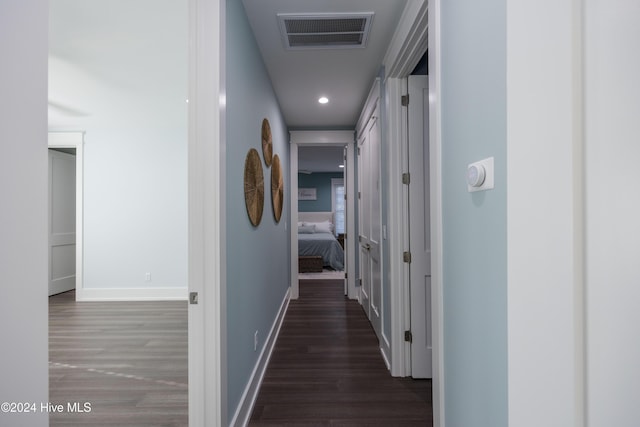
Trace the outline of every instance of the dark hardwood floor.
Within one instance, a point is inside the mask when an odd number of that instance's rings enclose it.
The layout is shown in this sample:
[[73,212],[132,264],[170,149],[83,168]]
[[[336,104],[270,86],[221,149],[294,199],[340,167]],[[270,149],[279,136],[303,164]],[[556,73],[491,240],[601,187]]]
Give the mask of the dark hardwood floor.
[[[50,403],[64,405],[65,409],[62,413],[50,413],[50,426],[188,426],[187,302],[75,302],[75,292],[66,292],[49,298],[49,349],[50,358],[49,375]],[[90,411],[71,413],[66,405],[76,403],[85,410],[84,402],[90,403]]]
[[300,299],[290,303],[276,346],[263,381],[249,425],[258,426],[432,426],[431,381],[390,377],[380,353],[377,339],[362,309],[357,302],[346,299],[343,294],[343,282],[339,280],[300,280]]
[[[50,403],[65,405],[65,412],[50,414],[50,425],[55,426],[188,426],[187,374],[187,302],[92,302],[76,303],[74,293],[70,292],[49,298],[50,374]],[[392,378],[384,365],[375,335],[360,306],[342,295],[342,281],[309,280],[300,282],[300,299],[291,302],[251,418],[250,426],[431,426],[431,381]],[[66,404],[85,404],[90,403],[90,412],[70,413]]]

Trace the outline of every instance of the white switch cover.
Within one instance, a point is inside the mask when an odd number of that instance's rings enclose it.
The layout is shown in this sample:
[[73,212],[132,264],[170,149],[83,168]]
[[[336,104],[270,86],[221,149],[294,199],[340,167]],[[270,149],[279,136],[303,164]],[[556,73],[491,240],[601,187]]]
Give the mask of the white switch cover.
[[[468,192],[474,192],[488,190],[494,188],[494,157],[488,158],[468,165],[467,172],[467,184]],[[482,179],[482,175],[484,175],[484,179]]]

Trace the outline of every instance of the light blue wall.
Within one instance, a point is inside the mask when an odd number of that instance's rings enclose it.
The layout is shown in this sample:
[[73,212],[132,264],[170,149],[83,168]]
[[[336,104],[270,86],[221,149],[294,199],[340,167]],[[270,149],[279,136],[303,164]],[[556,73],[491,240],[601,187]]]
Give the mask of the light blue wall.
[[343,179],[343,173],[314,173],[310,174],[298,173],[298,188],[316,188],[317,196],[317,200],[298,200],[298,212],[325,212],[332,211],[331,188],[331,179]]
[[[226,67],[227,82],[226,199],[227,233],[227,343],[228,414],[230,418],[234,415],[266,338],[290,283],[290,240],[289,229],[285,225],[289,220],[290,178],[288,173],[289,157],[289,147],[287,130],[276,98],[249,25],[241,2],[237,0],[227,0]],[[263,217],[258,227],[253,227],[248,219],[244,199],[244,165],[247,152],[252,148],[258,149],[262,159],[261,140],[261,126],[263,118],[269,118],[273,137],[273,153],[279,155],[284,174],[285,182],[285,204],[280,222],[276,223],[273,216],[270,188],[270,169],[263,164],[266,184]],[[259,343],[258,350],[254,352],[254,333],[258,329]]]
[[[445,414],[447,427],[501,427],[508,425],[507,386],[507,305],[506,176],[506,0],[489,0],[483,3],[472,0],[449,0],[441,3],[442,100],[443,264],[445,399]],[[467,164],[491,156],[495,158],[495,190],[468,194],[465,178]]]

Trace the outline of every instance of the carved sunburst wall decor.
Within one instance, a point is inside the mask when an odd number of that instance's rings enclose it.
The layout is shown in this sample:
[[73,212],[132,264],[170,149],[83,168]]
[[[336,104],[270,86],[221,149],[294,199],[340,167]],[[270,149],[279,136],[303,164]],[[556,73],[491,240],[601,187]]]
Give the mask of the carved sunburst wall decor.
[[283,208],[284,186],[283,175],[278,154],[274,155],[271,167],[271,186],[272,204],[275,222],[279,222],[281,218]]
[[244,173],[244,184],[245,202],[248,215],[252,225],[257,227],[260,223],[262,216],[264,204],[264,176],[260,157],[258,151],[254,149],[250,149],[246,157]]
[[262,132],[261,130],[262,138],[262,147],[264,159],[267,166],[271,166],[272,162],[273,149],[272,140],[272,135],[269,121],[265,118],[262,122]]

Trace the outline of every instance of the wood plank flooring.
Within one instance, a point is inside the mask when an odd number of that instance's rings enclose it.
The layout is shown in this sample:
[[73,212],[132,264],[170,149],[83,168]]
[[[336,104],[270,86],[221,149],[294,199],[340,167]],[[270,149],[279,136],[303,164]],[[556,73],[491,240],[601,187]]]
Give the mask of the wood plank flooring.
[[[76,303],[74,291],[49,297],[49,349],[50,356],[49,375],[50,403],[66,405],[63,413],[50,414],[50,426],[155,426],[188,426],[187,303],[181,301],[159,302],[88,302]],[[86,401],[91,405],[90,412],[72,413],[66,410],[67,403],[77,403],[82,407]]]
[[343,297],[343,280],[300,280],[300,299],[290,303],[278,340],[264,378],[249,425],[258,426],[432,426],[431,381],[395,378],[391,377],[383,361],[376,336],[359,304]]

